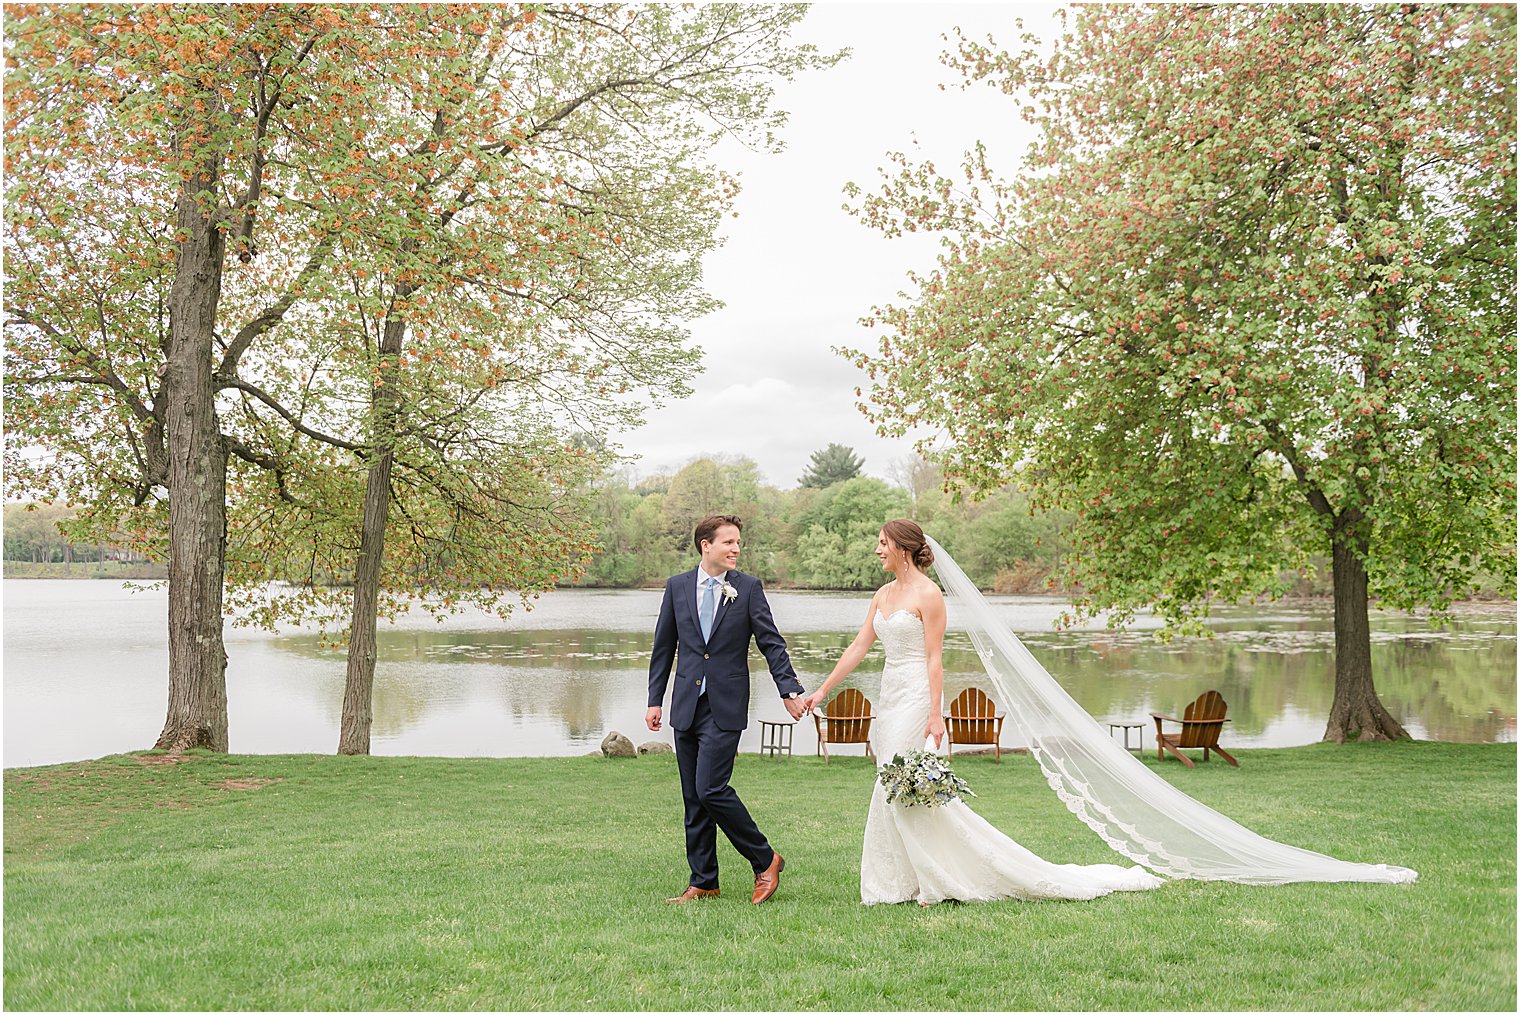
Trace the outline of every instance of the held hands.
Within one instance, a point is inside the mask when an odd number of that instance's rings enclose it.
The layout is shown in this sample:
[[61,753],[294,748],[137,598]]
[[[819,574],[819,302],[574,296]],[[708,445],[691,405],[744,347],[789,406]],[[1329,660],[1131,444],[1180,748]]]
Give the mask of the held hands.
[[808,699],[800,698],[785,698],[783,703],[787,711],[794,720],[799,720],[806,714],[809,709],[806,703]]
[[646,725],[652,731],[660,731],[662,724],[662,708],[658,706],[648,707],[646,714]]
[[816,691],[801,699],[796,699],[802,706],[802,710],[803,714],[810,713],[822,704],[825,696],[822,691]]
[[938,716],[933,716],[929,721],[926,729],[925,740],[932,739],[937,750],[940,746],[946,731],[943,719]]

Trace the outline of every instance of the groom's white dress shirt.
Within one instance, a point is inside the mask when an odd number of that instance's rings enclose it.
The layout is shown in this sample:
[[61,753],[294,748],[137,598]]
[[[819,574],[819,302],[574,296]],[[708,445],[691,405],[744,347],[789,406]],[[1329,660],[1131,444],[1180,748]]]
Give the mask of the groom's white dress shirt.
[[715,590],[715,611],[714,615],[716,619],[716,607],[721,604],[721,586],[726,580],[726,570],[715,574],[708,574],[705,569],[705,565],[699,563],[696,573],[695,594],[696,592],[695,604],[699,617],[704,583],[710,578],[716,579],[719,584]]

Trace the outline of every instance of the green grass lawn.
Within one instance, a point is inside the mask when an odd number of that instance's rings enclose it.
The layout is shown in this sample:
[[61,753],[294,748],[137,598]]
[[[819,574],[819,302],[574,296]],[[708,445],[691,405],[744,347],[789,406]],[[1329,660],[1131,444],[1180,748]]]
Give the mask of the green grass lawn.
[[[1166,778],[1263,834],[1350,860],[1406,864],[1421,872],[1416,885],[1308,884],[1264,888],[1188,881],[1092,901],[862,908],[858,895],[859,849],[872,771],[864,759],[740,759],[733,782],[789,864],[776,899],[752,907],[748,866],[722,841],[723,897],[678,908],[659,901],[686,885],[675,759],[429,759],[310,756],[131,756],[5,773],[4,1006],[13,1009],[1380,1009],[1513,1010],[1515,1004],[1516,746],[1407,744],[1240,751],[1242,767],[1162,765]],[[973,806],[1028,847],[1056,862],[1115,862],[1116,856],[1061,806],[1027,756],[956,762],[979,795]]]

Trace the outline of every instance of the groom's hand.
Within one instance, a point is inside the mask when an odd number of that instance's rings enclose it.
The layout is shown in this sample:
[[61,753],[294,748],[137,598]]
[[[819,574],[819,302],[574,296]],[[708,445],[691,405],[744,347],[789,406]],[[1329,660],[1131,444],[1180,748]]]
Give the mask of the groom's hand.
[[802,697],[782,699],[788,712],[794,720],[799,720],[806,714],[807,708]]
[[661,707],[656,706],[654,707],[649,707],[646,712],[646,725],[652,731],[659,731],[662,724],[662,711]]

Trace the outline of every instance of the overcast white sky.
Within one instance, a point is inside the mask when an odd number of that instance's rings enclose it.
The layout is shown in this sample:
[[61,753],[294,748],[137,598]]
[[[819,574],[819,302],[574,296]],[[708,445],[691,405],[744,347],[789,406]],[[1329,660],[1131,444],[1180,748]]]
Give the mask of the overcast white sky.
[[[814,452],[833,440],[853,447],[865,460],[865,473],[883,477],[892,461],[911,454],[912,440],[883,441],[855,407],[854,389],[865,377],[830,346],[868,347],[873,337],[857,321],[905,287],[908,268],[932,266],[939,241],[921,234],[888,241],[841,210],[847,180],[873,190],[887,151],[907,150],[916,136],[923,154],[943,167],[959,166],[961,153],[979,139],[988,145],[995,165],[1008,173],[1031,137],[1008,98],[984,85],[961,91],[955,75],[939,61],[946,34],[958,25],[970,35],[1012,45],[1017,41],[1016,18],[1047,43],[1055,33],[1055,4],[888,4],[816,3],[794,37],[830,52],[849,46],[853,54],[831,70],[808,74],[778,90],[777,104],[790,113],[782,155],[756,154],[735,145],[720,152],[721,164],[739,172],[743,186],[722,247],[706,260],[706,286],[727,305],[691,327],[706,369],[695,381],[693,397],[651,412],[645,426],[618,437],[640,475],[670,471],[705,454],[740,454],[755,459],[769,484],[792,488]],[[735,425],[714,426],[720,409]]]

